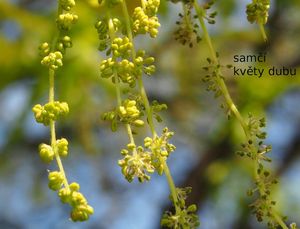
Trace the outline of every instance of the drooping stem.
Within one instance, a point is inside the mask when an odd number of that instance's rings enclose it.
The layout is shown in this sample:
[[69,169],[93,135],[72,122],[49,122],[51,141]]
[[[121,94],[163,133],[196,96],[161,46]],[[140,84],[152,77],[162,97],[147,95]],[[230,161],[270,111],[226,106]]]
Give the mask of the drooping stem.
[[267,42],[268,38],[267,40],[267,37],[264,26],[262,23],[258,23],[258,25],[262,35],[264,41]]
[[[56,136],[55,125],[55,121],[51,120],[49,124],[50,126],[51,144],[51,146],[54,152],[55,157],[59,170],[63,177],[63,183],[65,187],[68,191],[69,190],[69,186],[67,178],[65,174],[64,168],[59,155],[56,148]],[[49,69],[49,102],[53,104],[55,96],[54,91],[55,90],[54,83],[55,72],[53,69]]]
[[166,176],[170,190],[172,198],[173,199],[176,213],[180,212],[180,209],[177,203],[178,203],[178,198],[177,194],[176,187],[171,174],[168,166],[165,160],[163,162],[164,168],[164,172]]
[[284,229],[289,229],[286,225],[282,219],[277,213],[278,212],[273,211],[272,214],[272,215],[279,225]]

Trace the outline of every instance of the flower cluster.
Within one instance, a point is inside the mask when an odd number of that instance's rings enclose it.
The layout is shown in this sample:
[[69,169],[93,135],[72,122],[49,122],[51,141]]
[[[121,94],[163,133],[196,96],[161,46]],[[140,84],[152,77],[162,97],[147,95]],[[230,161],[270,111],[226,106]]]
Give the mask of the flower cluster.
[[[63,57],[61,52],[59,51],[54,51],[56,52],[51,52],[46,56],[42,59],[41,64],[51,69],[55,70],[63,65],[62,59]],[[45,53],[48,48],[46,44],[48,43],[44,43],[44,45],[40,47],[47,47],[45,51],[44,51]]]
[[125,157],[117,162],[121,168],[122,173],[128,182],[132,182],[136,176],[138,178],[139,182],[142,182],[150,180],[150,176],[149,173],[154,173],[155,169],[151,162],[151,155],[147,152],[144,151],[143,147],[139,146],[140,147],[136,147],[136,145],[132,144],[128,144],[126,149],[121,150],[121,154]]
[[60,38],[56,45],[56,49],[60,51],[60,52],[64,54],[67,48],[71,48],[73,44],[72,45],[72,41],[70,37],[68,36],[64,36]]
[[70,13],[62,13],[64,14],[60,14],[57,19],[57,25],[59,29],[66,30],[70,30],[72,26],[72,25],[76,23],[78,19],[78,16],[76,14]]
[[164,167],[163,162],[166,161],[171,152],[173,152],[176,148],[174,145],[169,143],[170,138],[175,134],[173,132],[169,132],[168,128],[164,128],[162,135],[159,137],[157,136],[153,138],[147,137],[144,140],[144,144],[145,148],[149,149],[151,153],[151,155],[152,163],[155,169],[158,173],[158,174],[162,175],[164,171]]
[[[83,194],[79,192],[79,184],[75,183],[68,184],[65,175],[63,171],[51,171],[48,175],[48,181],[49,179],[48,187],[54,191],[58,191],[58,195],[63,203],[68,203],[72,207],[71,216],[72,221],[84,221],[88,219],[91,214],[93,214],[93,208],[88,205],[87,201],[83,195]],[[67,156],[68,152],[68,142],[65,138],[57,139],[55,144],[51,146],[43,143],[39,147],[39,153],[42,160],[46,163],[50,163],[54,159],[55,155],[63,157]]]
[[134,10],[133,17],[132,15],[133,22],[133,26],[132,24],[134,35],[140,34],[144,34],[149,33],[150,37],[154,38],[156,37],[158,33],[158,29],[160,26],[160,24],[156,15],[160,2],[159,0],[147,0],[149,1],[144,1],[144,5],[141,7],[136,7]]
[[[58,192],[58,196],[59,196],[62,203],[66,203],[70,205],[72,208],[70,215],[71,218],[73,222],[80,221],[85,221],[89,219],[90,215],[92,215],[94,211],[92,207],[89,205],[86,199],[83,194],[79,191],[80,187],[78,183],[74,182],[70,184],[68,188],[66,187],[61,188]],[[57,187],[61,181],[57,180]],[[49,181],[50,183],[50,178]]]
[[66,157],[68,153],[68,141],[64,138],[60,138],[62,139],[57,140],[53,150],[52,146],[48,145],[43,143],[39,145],[39,154],[41,158],[45,163],[49,163],[53,160],[55,155],[54,154],[55,150],[57,152],[59,156]]
[[164,171],[164,167],[163,164],[167,159],[170,153],[174,151],[176,147],[172,144],[169,143],[169,139],[173,136],[174,132],[169,132],[168,128],[164,128],[163,132],[161,136],[157,136],[153,138],[147,137],[144,140],[144,147],[140,146],[137,147],[135,144],[128,144],[126,149],[121,150],[121,154],[125,157],[119,161],[119,165],[122,169],[122,172],[125,177],[130,183],[136,176],[140,182],[143,182],[150,179],[149,173],[153,173],[156,170],[158,174],[162,175]]
[[122,102],[121,106],[120,106],[113,111],[107,112],[102,115],[102,119],[104,120],[111,121],[111,126],[113,131],[116,131],[118,123],[128,124],[139,127],[144,125],[144,121],[140,119],[140,118],[142,114],[138,108],[137,102],[134,100],[127,99],[123,101]]
[[135,64],[137,72],[138,75],[142,75],[142,73],[144,73],[149,76],[153,74],[155,71],[156,69],[154,64],[153,66],[154,61],[155,61],[154,57],[150,57],[146,56],[146,52],[143,50],[139,50],[136,52],[136,56],[134,60],[134,64]]
[[50,102],[46,104],[43,106],[39,104],[36,104],[32,109],[33,112],[36,120],[39,123],[41,123],[47,126],[50,124],[50,121],[55,121],[64,116],[68,114],[69,110],[68,104],[65,102],[53,101],[55,102]]
[[112,52],[115,58],[121,57],[122,58],[127,58],[130,56],[133,45],[130,41],[128,37],[127,38],[126,36],[122,38],[120,37],[115,38],[112,42],[111,47]]
[[259,24],[266,24],[268,19],[269,14],[268,13],[270,6],[270,0],[253,0],[252,3],[248,4],[247,7],[246,11],[247,15],[247,18],[250,23],[254,23],[255,22]]
[[[177,188],[177,202],[178,202],[177,206],[181,207],[176,211],[178,212],[173,213],[169,211],[165,212],[162,219],[161,220],[161,226],[171,228],[184,228],[195,229],[199,227],[200,223],[198,219],[198,217],[196,213],[197,212],[197,208],[195,204],[189,205],[191,206],[186,207],[186,199],[191,190],[190,186],[185,188]],[[175,204],[173,199],[171,195],[170,197],[171,201]]]

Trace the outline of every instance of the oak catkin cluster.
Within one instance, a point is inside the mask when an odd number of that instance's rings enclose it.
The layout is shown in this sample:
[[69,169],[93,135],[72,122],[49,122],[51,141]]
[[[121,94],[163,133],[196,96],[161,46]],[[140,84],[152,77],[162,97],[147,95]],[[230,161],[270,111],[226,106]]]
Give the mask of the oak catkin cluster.
[[37,122],[50,127],[51,139],[49,144],[43,143],[39,145],[39,154],[42,161],[46,163],[49,163],[56,159],[58,170],[49,171],[48,178],[48,188],[57,192],[61,202],[69,204],[71,208],[70,218],[74,221],[83,221],[88,220],[93,213],[93,208],[88,203],[83,194],[79,191],[80,187],[78,183],[74,182],[69,184],[67,180],[61,160],[62,157],[66,157],[68,154],[68,141],[64,138],[56,139],[55,126],[55,122],[66,116],[69,112],[69,107],[67,102],[54,101],[54,82],[56,70],[63,65],[63,56],[68,48],[72,48],[72,41],[67,33],[76,22],[78,20],[78,16],[70,11],[75,5],[75,0],[58,0],[58,15],[56,20],[58,35],[52,48],[46,41],[39,46],[39,52],[42,57],[41,64],[49,69],[49,101],[45,105],[37,104],[32,108],[36,122]]

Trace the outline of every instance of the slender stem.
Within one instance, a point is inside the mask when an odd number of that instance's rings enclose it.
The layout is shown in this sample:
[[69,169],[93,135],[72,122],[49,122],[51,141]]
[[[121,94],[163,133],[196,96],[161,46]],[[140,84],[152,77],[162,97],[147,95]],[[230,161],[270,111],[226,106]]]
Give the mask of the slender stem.
[[289,229],[284,222],[280,216],[274,211],[273,210],[272,215],[279,225],[284,229]]
[[187,6],[184,2],[182,2],[182,6],[184,11],[184,16],[183,14],[184,18],[185,24],[188,28],[188,29],[192,31],[193,29],[193,27],[191,21],[191,15],[190,15],[188,10],[189,10]]
[[264,26],[262,23],[258,23],[259,27],[260,30],[263,38],[266,43],[268,39],[267,38],[267,37]]
[[50,103],[54,102],[54,81],[55,71],[53,69],[49,69],[49,101]]
[[157,135],[154,124],[153,119],[153,113],[151,108],[149,102],[141,77],[138,78],[138,83],[140,91],[141,97],[142,95],[143,102],[145,106],[147,116],[147,120],[152,133],[153,137],[156,137]]
[[[54,152],[55,157],[59,170],[63,177],[63,183],[66,188],[69,189],[69,186],[67,178],[59,155],[56,148],[56,136],[55,125],[55,121],[50,121],[50,128],[51,142],[51,146]],[[49,69],[49,102],[52,103],[54,102],[54,82],[55,72],[53,69]]]
[[180,211],[180,209],[177,203],[178,203],[178,198],[176,188],[168,166],[165,160],[163,161],[164,171],[164,172],[166,176],[170,189],[171,195],[173,199],[176,213],[179,213]]
[[[122,102],[121,95],[119,81],[116,70],[114,70],[113,73],[113,75],[116,87],[116,91],[118,106],[121,106],[121,100]],[[113,22],[110,16],[109,12],[108,10],[108,14],[109,20],[108,22],[109,34],[111,42],[115,39],[115,30]],[[116,61],[116,59],[114,55],[112,55],[112,60],[115,61]]]
[[[222,77],[220,69],[218,69],[216,74],[218,85],[220,86],[222,93],[229,108],[233,113],[239,122],[244,131],[247,141],[251,140],[251,135],[245,121],[241,115],[239,111],[235,105],[229,93],[226,85]],[[201,27],[203,31],[204,37],[208,45],[213,63],[217,65],[219,64],[218,58],[216,54],[215,50],[212,44],[210,36],[207,29],[203,18],[205,15],[205,10],[197,4],[196,0],[194,3],[194,7],[196,11]],[[260,181],[260,176],[258,173],[258,159],[256,158],[253,160],[254,164],[254,175],[255,179],[258,184],[258,188],[261,196],[263,194],[265,189],[265,185]],[[275,221],[284,229],[289,229],[278,214],[272,210],[272,215]],[[266,37],[262,24],[259,24],[264,38]],[[251,148],[251,152],[257,152],[253,145]]]
[[133,35],[130,22],[130,18],[127,7],[126,2],[127,1],[123,0],[122,3],[122,9],[123,15],[124,13],[126,27],[127,35],[129,39],[132,43],[132,58],[134,59],[136,55],[135,50],[134,44],[133,41]]

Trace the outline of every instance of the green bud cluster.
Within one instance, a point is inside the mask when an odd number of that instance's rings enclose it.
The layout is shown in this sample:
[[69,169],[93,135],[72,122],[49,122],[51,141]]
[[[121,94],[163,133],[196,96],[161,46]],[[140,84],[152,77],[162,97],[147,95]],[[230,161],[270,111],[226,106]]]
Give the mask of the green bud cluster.
[[[48,175],[48,182],[49,180],[48,186],[52,191],[57,191],[60,198],[63,203],[68,203],[72,207],[71,216],[72,221],[83,221],[88,220],[90,215],[93,214],[93,207],[89,206],[86,199],[83,194],[79,192],[79,184],[74,182],[69,185],[66,185],[66,179],[64,173],[60,171],[51,171]],[[55,146],[51,146],[46,144],[40,144],[39,149],[41,158],[44,162],[48,163],[52,161],[56,153],[60,156],[65,157],[68,153],[68,142],[65,138],[57,139]]]
[[50,52],[51,49],[49,44],[46,42],[42,43],[41,46],[40,44],[38,48],[39,50],[39,55],[43,57],[47,56]]
[[134,10],[133,17],[132,15],[133,23],[133,31],[135,35],[149,33],[150,37],[154,38],[156,37],[158,33],[158,29],[160,26],[157,16],[155,16],[154,12],[157,12],[159,5],[160,1],[147,1],[146,6],[145,8],[140,7],[136,7]]
[[144,9],[145,7],[145,13],[150,17],[155,16],[157,14],[159,6],[160,6],[160,0],[147,0],[145,3]]
[[142,114],[140,110],[138,109],[138,105],[136,101],[134,100],[127,99],[123,101],[122,102],[121,106],[120,106],[113,111],[107,112],[102,115],[102,119],[104,120],[111,121],[111,127],[114,132],[115,130],[116,132],[118,123],[129,124],[135,126],[140,127],[144,125],[144,121],[140,119],[138,118],[140,118]]
[[56,101],[54,102],[50,102],[46,104],[43,106],[39,104],[35,105],[32,110],[34,114],[35,118],[38,123],[41,123],[47,126],[49,125],[50,121],[55,121],[64,116],[68,114],[69,110],[68,104],[66,102],[62,102]]
[[54,191],[58,191],[63,185],[64,177],[62,173],[57,171],[51,171],[53,172],[49,172],[48,177],[49,182],[48,185],[49,188]]
[[70,184],[68,188],[64,187],[62,188],[58,191],[58,195],[63,203],[65,203],[69,204],[72,208],[70,216],[72,220],[72,221],[76,222],[77,221],[85,221],[89,219],[90,215],[92,215],[94,211],[93,209],[88,203],[86,199],[83,194],[79,191],[80,187],[78,183],[74,182]]
[[50,163],[54,158],[54,152],[51,146],[43,143],[39,145],[39,152],[40,158],[41,158],[43,162],[48,163]]
[[66,157],[68,153],[68,143],[67,139],[63,138],[56,140],[56,144],[55,144],[54,148],[51,146],[43,143],[39,145],[39,154],[43,162],[48,163],[49,163],[54,159],[55,153],[53,152],[56,152],[60,155],[58,156]]
[[143,73],[150,76],[150,75],[154,74],[154,73],[156,69],[154,64],[153,66],[154,61],[155,61],[154,57],[148,57],[146,56],[146,52],[143,50],[138,50],[136,54],[136,56],[134,60],[134,64],[135,64],[137,70],[137,74],[141,75]]
[[60,52],[64,54],[67,48],[71,48],[73,44],[72,45],[72,41],[70,37],[69,36],[65,36],[61,38],[60,38],[56,45],[56,49],[60,51]]
[[63,138],[60,139],[56,141],[56,146],[58,154],[62,157],[66,157],[68,154],[68,143],[67,139]]
[[126,59],[120,60],[122,61],[113,61],[113,58],[108,58],[107,60],[103,60],[100,64],[101,77],[106,78],[112,78],[112,82],[116,83],[115,82],[114,76],[115,70],[118,77],[122,82],[127,84],[131,87],[134,87],[136,84],[136,80],[137,74],[136,69],[134,63]]
[[99,40],[100,41],[99,44],[98,49],[99,51],[103,51],[107,49],[109,44],[110,40],[108,33],[108,24],[107,20],[100,20],[95,23],[95,27],[97,31]]
[[[178,203],[176,203],[176,205],[180,207],[179,212],[177,213],[173,213],[169,211],[166,211],[163,216],[161,220],[161,226],[169,228],[194,229],[198,228],[200,224],[197,214],[197,208],[195,204],[190,205],[186,208],[186,200],[188,195],[191,191],[191,187],[188,187],[184,188],[177,188],[177,195]],[[171,195],[170,198],[171,200],[175,206],[174,200]]]
[[157,101],[155,100],[153,101],[152,102],[151,107],[152,113],[154,117],[157,121],[158,122],[162,122],[162,119],[160,115],[159,114],[160,111],[165,110],[168,108],[166,104],[161,104]]
[[121,122],[130,123],[136,120],[140,117],[140,112],[137,108],[136,105],[136,101],[132,100],[129,100],[127,99],[123,101],[121,106],[118,107],[117,112]]
[[72,26],[72,25],[76,23],[78,19],[78,16],[76,14],[70,13],[62,13],[64,14],[60,14],[57,19],[57,25],[59,29],[64,30],[70,30]]
[[252,3],[248,4],[246,10],[247,18],[250,23],[254,23],[255,22],[259,24],[266,24],[268,19],[269,13],[268,13],[270,6],[270,0],[252,0]]
[[[56,21],[58,29],[62,32],[58,35],[60,35],[57,39],[54,47],[52,47],[46,42],[42,43],[39,47],[39,53],[43,58],[41,64],[54,70],[63,65],[62,58],[63,60],[63,54],[65,54],[67,48],[72,48],[72,41],[70,37],[65,33],[70,30],[73,24],[77,23],[78,16],[74,14],[69,12],[65,13],[62,11],[70,11],[75,5],[75,0],[59,0],[59,3],[62,9],[61,13],[57,17]],[[55,51],[50,52],[54,49]]]
[[[56,52],[51,52],[46,56],[42,59],[41,64],[51,69],[56,70],[57,68],[62,66],[63,64],[62,60],[63,56],[61,52],[59,51],[54,51]],[[46,50],[43,52],[46,52],[47,49],[43,49]],[[46,45],[43,46],[46,47]]]
[[[98,46],[99,51],[103,51],[107,49],[110,45],[111,41],[110,42],[109,32],[108,23],[107,19],[100,19],[102,20],[98,20],[95,24],[95,27],[97,31],[99,40],[99,48]],[[121,25],[121,23],[119,19],[115,18],[113,18],[112,21],[114,28],[115,32],[116,32],[120,29]],[[111,51],[109,48],[107,55],[109,55]]]
[[122,38],[120,37],[115,38],[112,42],[111,47],[112,52],[115,58],[121,57],[122,58],[128,58],[131,53],[131,50],[133,46],[131,42],[130,43],[128,36],[127,38],[126,36]]

